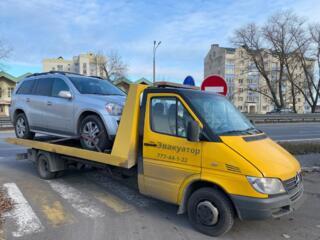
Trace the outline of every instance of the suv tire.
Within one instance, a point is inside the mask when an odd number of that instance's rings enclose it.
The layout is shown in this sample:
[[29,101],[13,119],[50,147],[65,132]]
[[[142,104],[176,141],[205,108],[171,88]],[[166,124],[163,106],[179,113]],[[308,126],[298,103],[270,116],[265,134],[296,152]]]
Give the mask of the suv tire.
[[89,115],[82,120],[80,124],[80,130],[79,128],[80,136],[80,140],[82,147],[83,148],[89,150],[105,152],[103,151],[109,148],[110,148],[111,144],[110,140],[109,140],[107,132],[103,123],[99,117],[95,115]]
[[232,228],[234,221],[234,212],[233,207],[230,201],[224,193],[217,189],[211,188],[202,188],[195,191],[191,196],[188,201],[188,217],[190,222],[193,227],[204,234],[217,237],[227,232]]
[[33,139],[35,135],[35,133],[30,131],[29,124],[26,116],[24,113],[20,113],[15,117],[14,122],[15,133],[17,138],[28,139]]

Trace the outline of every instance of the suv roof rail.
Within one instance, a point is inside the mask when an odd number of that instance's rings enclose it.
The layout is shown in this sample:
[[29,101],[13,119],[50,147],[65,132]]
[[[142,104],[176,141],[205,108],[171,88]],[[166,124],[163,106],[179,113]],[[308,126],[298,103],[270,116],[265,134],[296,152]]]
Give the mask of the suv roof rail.
[[58,71],[48,71],[50,72],[35,73],[32,74],[25,77],[27,78],[35,76],[43,75],[52,74],[56,74],[54,73],[59,74],[64,74],[62,75],[71,74],[77,75],[84,76],[84,75],[72,72]]

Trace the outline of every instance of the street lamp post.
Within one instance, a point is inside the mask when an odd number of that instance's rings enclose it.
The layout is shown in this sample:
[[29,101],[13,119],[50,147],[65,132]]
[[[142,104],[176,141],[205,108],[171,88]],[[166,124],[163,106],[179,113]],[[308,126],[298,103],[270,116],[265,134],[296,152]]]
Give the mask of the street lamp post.
[[155,82],[155,73],[156,69],[154,68],[156,68],[155,64],[156,64],[155,58],[156,50],[161,43],[161,41],[154,41],[153,50],[153,86]]

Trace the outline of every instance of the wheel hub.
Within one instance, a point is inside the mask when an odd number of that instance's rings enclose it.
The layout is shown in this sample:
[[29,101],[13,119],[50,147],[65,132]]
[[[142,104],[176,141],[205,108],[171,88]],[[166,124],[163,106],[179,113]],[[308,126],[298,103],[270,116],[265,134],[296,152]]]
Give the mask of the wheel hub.
[[217,208],[209,201],[206,201],[208,200],[200,202],[197,206],[197,216],[201,223],[208,226],[216,224],[218,222],[219,212]]
[[95,122],[89,121],[84,125],[82,133],[85,137],[84,136],[84,140],[87,146],[92,147],[94,147],[99,141],[98,136],[100,131],[98,126]]
[[19,137],[23,137],[25,133],[26,129],[26,127],[25,122],[23,118],[19,118],[16,123],[16,126],[17,134]]

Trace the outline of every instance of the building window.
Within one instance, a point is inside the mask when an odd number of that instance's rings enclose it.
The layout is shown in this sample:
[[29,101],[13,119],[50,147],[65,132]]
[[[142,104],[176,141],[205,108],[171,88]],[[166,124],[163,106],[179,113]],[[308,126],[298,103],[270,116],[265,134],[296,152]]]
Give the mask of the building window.
[[8,87],[8,97],[10,98],[14,89],[15,88],[10,87],[9,89]]
[[2,105],[0,105],[0,112],[3,113],[4,111],[4,106]]
[[243,84],[243,79],[239,79],[239,84]]
[[2,96],[2,88],[0,88],[0,99]]
[[87,71],[85,70],[83,70],[83,74],[86,75],[87,73]]
[[63,65],[57,65],[57,70],[59,71],[63,71]]
[[243,97],[238,97],[238,101],[243,101]]
[[52,71],[55,71],[55,67],[52,67]]

